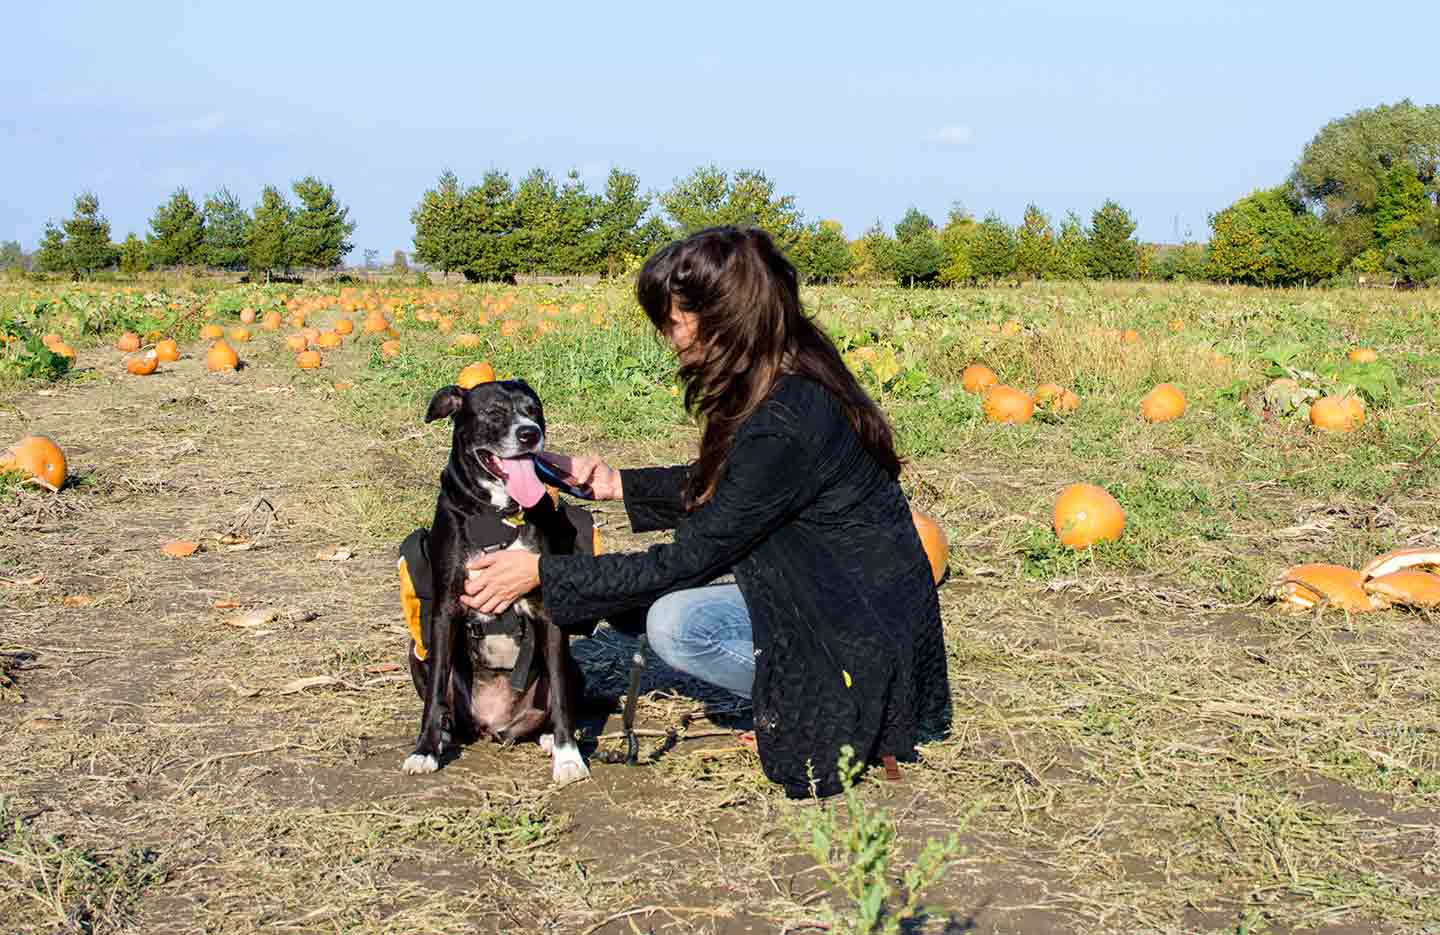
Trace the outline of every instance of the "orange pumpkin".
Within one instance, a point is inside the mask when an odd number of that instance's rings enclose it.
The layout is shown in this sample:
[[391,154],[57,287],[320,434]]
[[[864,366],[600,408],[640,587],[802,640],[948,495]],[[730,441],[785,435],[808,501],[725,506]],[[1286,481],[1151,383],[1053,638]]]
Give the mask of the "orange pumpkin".
[[998,384],[989,388],[984,395],[982,407],[987,419],[993,422],[1022,424],[1030,420],[1034,409],[1034,401],[1028,394],[1011,387]]
[[1046,383],[1037,387],[1034,396],[1035,403],[1043,408],[1056,413],[1067,413],[1075,411],[1078,407],[1080,401],[1078,395],[1072,391],[1054,383]]
[[158,366],[158,355],[152,350],[146,353],[134,355],[127,360],[127,369],[131,374],[143,376],[153,374]]
[[1367,363],[1377,361],[1378,355],[1376,351],[1370,348],[1364,347],[1351,349],[1348,353],[1348,359],[1353,362],[1360,363]]
[[382,358],[389,359],[399,355],[401,349],[401,345],[399,339],[391,339],[382,343],[380,350]]
[[218,341],[206,352],[206,368],[211,371],[232,371],[238,368],[239,361],[237,352],[223,339]]
[[55,342],[49,346],[50,351],[57,355],[68,358],[73,361],[76,359],[76,353],[70,345],[62,340]]
[[1343,433],[1351,431],[1355,424],[1353,412],[1345,399],[1337,396],[1325,396],[1315,401],[1310,407],[1309,416],[1312,426],[1321,431]]
[[297,366],[302,369],[315,369],[320,367],[322,363],[322,357],[319,351],[315,350],[307,350],[298,354],[296,360]]
[[250,340],[252,335],[248,328],[238,326],[230,329],[229,334],[229,339],[238,343],[244,343]]
[[1440,575],[1415,569],[1405,569],[1364,581],[1362,586],[1366,592],[1394,604],[1416,607],[1440,607]]
[[254,323],[258,314],[254,308],[246,307],[241,309],[239,316],[241,322],[248,325]]
[[135,332],[128,332],[123,333],[116,343],[116,348],[121,351],[126,352],[133,352],[139,349],[141,345],[140,337]]
[[472,349],[480,347],[482,343],[482,339],[479,334],[469,333],[464,333],[455,337],[451,346],[458,349]]
[[1319,563],[1296,565],[1283,573],[1270,587],[1268,595],[1295,609],[1309,609],[1318,605],[1327,598],[1331,606],[1353,612],[1361,612],[1384,609],[1389,602],[1379,595],[1367,593],[1363,588],[1364,580],[1360,572],[1343,566]]
[[1056,500],[1053,515],[1054,529],[1061,544],[1073,549],[1087,548],[1098,541],[1117,541],[1123,532],[1126,520],[1123,508],[1106,490],[1094,484],[1080,483],[1063,488]]
[[372,334],[385,331],[389,326],[389,322],[383,314],[377,310],[373,310],[368,313],[364,322],[363,328],[364,334]]
[[1358,396],[1347,396],[1345,400],[1346,405],[1351,414],[1353,423],[1357,427],[1363,425],[1366,420],[1367,413],[1364,401]]
[[224,337],[224,330],[220,325],[212,323],[207,323],[200,328],[200,338],[204,340],[215,340]]
[[1181,319],[1172,319],[1169,323],[1170,330],[1174,333],[1179,333],[1185,329],[1185,322]]
[[63,343],[63,337],[58,333],[51,332],[43,336],[42,343],[46,348],[51,348],[58,343]]
[[354,321],[347,317],[343,317],[336,320],[333,330],[340,335],[348,335],[354,332]]
[[155,345],[154,350],[158,360],[164,362],[173,362],[179,359],[180,354],[177,342],[172,339],[166,338],[158,341]]
[[1121,342],[1127,344],[1132,344],[1138,342],[1139,338],[1139,335],[1137,331],[1133,329],[1126,329],[1121,335]]
[[38,479],[56,489],[63,486],[68,475],[66,461],[63,451],[50,437],[37,435],[23,437],[0,455],[0,469],[18,471]]
[[284,317],[277,311],[272,310],[264,315],[261,327],[270,331],[278,330],[281,326]]
[[990,387],[998,384],[998,376],[989,368],[980,364],[971,364],[962,371],[961,380],[963,389],[972,394],[981,395]]
[[923,512],[911,507],[912,520],[919,535],[931,568],[934,581],[938,585],[942,580],[948,567],[949,546],[947,537],[943,529],[934,518]]
[[317,347],[329,349],[340,347],[343,343],[343,338],[336,331],[327,331],[320,334],[316,339],[315,343]]
[[1153,388],[1141,401],[1141,414],[1145,420],[1152,423],[1169,421],[1180,417],[1186,410],[1186,400],[1183,393],[1171,383],[1162,383]]
[[456,385],[468,390],[482,383],[495,381],[495,373],[489,362],[481,361],[470,364],[462,369],[456,379]]

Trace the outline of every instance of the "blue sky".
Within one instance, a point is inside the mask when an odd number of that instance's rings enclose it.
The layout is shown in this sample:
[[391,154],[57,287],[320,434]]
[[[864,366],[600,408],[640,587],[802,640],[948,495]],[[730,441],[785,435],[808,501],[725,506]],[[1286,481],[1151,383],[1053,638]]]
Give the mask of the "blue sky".
[[[1086,215],[1109,196],[1131,209],[1146,240],[1206,235],[1206,216],[1252,190],[1282,181],[1303,146],[1326,121],[1363,107],[1410,97],[1421,104],[1440,103],[1440,80],[1422,27],[1434,17],[1430,5],[1301,3],[904,3],[482,3],[72,3],[8,8],[0,124],[0,237],[34,247],[47,219],[65,217],[78,190],[95,190],[116,238],[145,231],[153,208],[181,184],[198,198],[224,184],[250,205],[264,186],[314,174],[332,183],[357,222],[356,251],[410,249],[409,211],[446,166],[468,183],[494,167],[518,177],[538,164],[560,176],[573,166],[596,189],[612,164],[637,173],[646,189],[663,189],[701,163],[762,169],[812,218],[836,217],[853,237],[878,218],[890,227],[911,204],[940,221],[957,199],[978,216],[994,210],[1013,223],[1031,200],[1059,219],[1069,209]],[[1406,52],[1381,27],[1409,22],[1417,45]]]

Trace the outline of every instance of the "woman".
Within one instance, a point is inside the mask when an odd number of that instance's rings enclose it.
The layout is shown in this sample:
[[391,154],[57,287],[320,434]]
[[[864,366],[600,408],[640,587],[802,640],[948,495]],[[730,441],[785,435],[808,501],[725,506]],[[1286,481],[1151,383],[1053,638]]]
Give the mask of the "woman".
[[[642,269],[636,289],[641,306],[678,355],[687,408],[704,425],[698,459],[689,466],[617,471],[596,458],[574,458],[564,469],[602,498],[623,500],[635,531],[675,528],[674,541],[632,554],[544,556],[504,551],[476,559],[467,588],[467,605],[493,614],[539,585],[549,611],[561,626],[648,606],[647,630],[655,652],[673,666],[753,699],[758,750],[766,774],[792,797],[838,793],[837,760],[845,743],[867,762],[912,758],[919,729],[943,727],[949,697],[937,597],[929,566],[898,481],[901,466],[886,419],[850,373],[830,339],[801,309],[797,273],[764,232],[724,227],[705,230],[657,252]],[[705,587],[730,570],[735,586]]]

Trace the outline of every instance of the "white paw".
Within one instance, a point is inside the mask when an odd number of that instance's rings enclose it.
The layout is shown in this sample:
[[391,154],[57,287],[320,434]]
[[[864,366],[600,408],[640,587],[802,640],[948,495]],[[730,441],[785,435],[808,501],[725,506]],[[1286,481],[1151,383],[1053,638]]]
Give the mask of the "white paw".
[[552,776],[555,783],[561,786],[590,778],[590,773],[577,747],[573,745],[566,745],[554,748],[554,754]]
[[554,747],[554,739],[553,734],[546,733],[541,735],[538,739],[538,745],[542,754],[549,755],[553,753]]
[[402,764],[402,772],[411,775],[416,775],[435,772],[438,768],[438,760],[431,754],[417,754],[411,753]]

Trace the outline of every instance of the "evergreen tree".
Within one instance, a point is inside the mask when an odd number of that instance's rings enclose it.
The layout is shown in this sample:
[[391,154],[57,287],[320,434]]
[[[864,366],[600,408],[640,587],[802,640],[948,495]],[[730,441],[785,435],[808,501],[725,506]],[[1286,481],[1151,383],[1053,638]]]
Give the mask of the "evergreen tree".
[[1055,257],[1055,236],[1049,217],[1032,203],[1026,207],[1022,224],[1018,231],[1016,262],[1017,272],[1023,277],[1038,279],[1049,277]]
[[18,241],[11,240],[0,243],[0,269],[23,268],[25,257],[22,249]]
[[596,208],[589,252],[599,269],[607,275],[613,276],[626,266],[626,256],[646,254],[641,244],[641,220],[650,208],[651,198],[640,193],[638,176],[612,168],[607,179],[605,191]]
[[553,271],[564,274],[575,274],[598,271],[600,261],[595,249],[594,231],[598,223],[602,199],[589,191],[577,172],[572,170],[556,195],[554,222],[555,249],[552,264]]
[[1089,254],[1089,234],[1086,230],[1081,219],[1073,212],[1069,212],[1061,225],[1060,234],[1056,241],[1054,253],[1051,262],[1049,275],[1051,279],[1075,281],[1088,278],[1090,265]]
[[467,234],[462,194],[459,181],[454,173],[447,169],[441,175],[436,187],[425,192],[420,203],[410,215],[414,229],[415,261],[440,269],[446,278],[451,271],[464,268],[467,257]]
[[212,267],[228,270],[243,270],[248,263],[247,252],[250,218],[238,198],[223,187],[206,199],[203,212],[204,230],[204,250],[205,262]]
[[659,198],[660,204],[672,220],[681,237],[716,225],[733,225],[741,227],[758,227],[768,232],[781,250],[787,252],[795,246],[803,229],[803,220],[792,195],[776,195],[774,184],[761,171],[743,170],[731,177],[715,165],[697,168],[689,177],[677,181],[671,189]]
[[992,213],[981,222],[973,238],[970,251],[970,260],[974,276],[992,282],[1004,277],[1011,276],[1016,272],[1016,259],[1017,245],[1014,231],[997,215]]
[[177,189],[166,203],[158,207],[150,220],[151,231],[147,238],[151,261],[158,266],[201,265],[205,260],[205,242],[203,218],[198,207],[182,187]]
[[34,258],[34,266],[39,272],[56,273],[72,271],[71,260],[63,231],[52,222],[47,224]]
[[514,192],[515,228],[508,238],[506,244],[517,270],[529,273],[554,270],[557,250],[558,214],[558,191],[553,178],[543,168],[536,168],[521,180]]
[[492,170],[485,175],[480,185],[468,188],[462,196],[463,262],[461,269],[469,281],[512,281],[520,268],[511,235],[518,225],[514,189],[507,174]]
[[1107,279],[1132,279],[1138,274],[1139,262],[1138,244],[1132,237],[1137,225],[1125,209],[1113,200],[1108,200],[1092,214],[1090,229],[1089,250],[1090,274],[1096,278]]
[[287,270],[291,265],[290,238],[293,210],[279,190],[273,186],[266,186],[262,193],[261,200],[253,211],[253,219],[249,227],[247,243],[247,258],[252,274],[264,273],[268,282],[272,272],[276,270]]
[[344,256],[353,249],[353,244],[347,239],[355,230],[356,224],[348,220],[349,209],[338,204],[331,186],[312,176],[308,176],[292,184],[292,188],[300,202],[299,208],[294,212],[289,240],[291,261],[295,266],[331,269],[339,266]]
[[146,243],[131,231],[119,248],[119,268],[121,273],[132,274],[141,272],[151,268]]
[[99,213],[98,198],[87,191],[76,198],[74,215],[63,223],[66,249],[70,259],[70,267],[74,272],[86,274],[112,266],[116,258],[110,242],[110,227],[107,219]]
[[861,256],[856,269],[864,279],[893,279],[895,274],[895,243],[877,220],[866,232],[859,243]]
[[909,287],[929,284],[936,281],[945,258],[934,223],[929,217],[912,206],[896,225],[893,256],[893,270],[897,283]]

